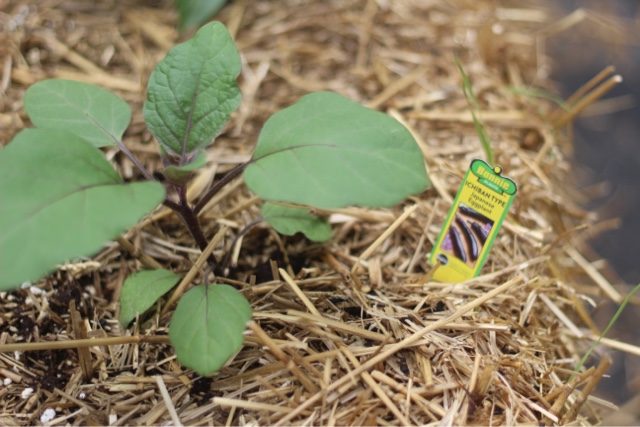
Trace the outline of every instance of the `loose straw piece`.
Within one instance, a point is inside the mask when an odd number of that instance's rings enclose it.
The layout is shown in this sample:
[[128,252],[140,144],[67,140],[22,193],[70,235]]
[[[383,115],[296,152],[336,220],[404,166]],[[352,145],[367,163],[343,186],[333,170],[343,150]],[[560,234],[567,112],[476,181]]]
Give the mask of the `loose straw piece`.
[[325,317],[320,314],[311,315],[295,310],[288,310],[287,314],[294,316],[299,319],[316,324],[325,325],[335,330],[348,333],[352,335],[359,336],[377,342],[389,342],[390,338],[389,336],[379,333],[360,328],[359,327]]
[[177,413],[162,377],[159,375],[154,376],[154,377],[158,386],[158,388],[162,396],[165,403],[167,409],[175,426],[182,426],[182,424]]
[[604,345],[610,348],[631,354],[636,356],[640,356],[640,346],[636,346],[605,337],[600,338],[598,335],[592,334],[587,337],[594,341],[600,340],[600,344]]
[[369,108],[374,109],[377,108],[394,95],[412,84],[421,76],[425,74],[426,68],[420,67],[408,74],[392,83],[388,86],[372,100],[365,105]]
[[611,65],[606,67],[584,85],[580,87],[577,91],[568,98],[566,102],[567,104],[572,105],[600,83],[606,78],[615,72],[615,67]]
[[419,207],[415,204],[405,210],[402,215],[395,220],[368,248],[362,253],[352,268],[351,273],[354,274],[360,266],[362,261],[366,260],[404,221]]
[[[73,331],[76,339],[87,339],[87,330],[85,324],[76,308],[76,304],[75,300],[70,300],[69,309],[71,317]],[[84,381],[89,382],[93,375],[93,366],[91,353],[87,347],[79,347],[78,350],[79,361]]]
[[173,31],[169,32],[169,31],[164,32],[159,30],[166,27],[160,27],[157,22],[148,19],[143,9],[131,10],[124,13],[125,19],[135,26],[135,28],[141,32],[163,50],[166,51],[170,50],[175,44]]
[[93,83],[115,89],[136,93],[142,92],[143,88],[139,82],[135,82],[118,77],[106,72],[100,67],[93,62],[72,49],[64,43],[60,41],[50,32],[40,31],[38,34],[47,47],[59,55],[63,57],[77,68],[83,71],[83,73],[79,73],[69,70],[59,70],[55,72],[56,76]]
[[279,405],[268,404],[264,403],[247,401],[235,399],[219,397],[214,397],[212,400],[214,404],[222,406],[231,407],[238,407],[246,409],[251,409],[261,411],[273,412],[280,413],[288,413],[292,411],[291,408]]
[[135,335],[133,336],[126,336],[102,338],[93,338],[74,340],[68,340],[47,342],[46,341],[23,343],[0,344],[0,353],[7,353],[17,351],[32,351],[53,350],[100,346],[106,346],[146,342],[163,343],[169,343],[168,336],[143,336]]
[[600,98],[623,80],[620,75],[615,75],[606,81],[601,85],[586,95],[572,107],[570,111],[567,112],[555,120],[553,122],[554,127],[559,128],[567,124],[583,111],[586,107],[590,105],[595,101]]
[[165,305],[160,316],[164,316],[172,306],[182,295],[188,286],[200,271],[213,251],[213,250],[222,240],[228,229],[229,228],[223,226],[213,238],[194,264],[187,274],[176,288],[169,300]]
[[281,276],[293,291],[301,300],[307,309],[315,315],[321,317],[320,313],[313,304],[308,298],[301,290],[295,282],[284,269],[281,268],[277,270]]
[[563,324],[576,336],[582,338],[584,334],[580,330],[564,313],[556,304],[554,304],[544,293],[538,294],[538,298],[542,300]]
[[564,250],[594,281],[610,299],[619,304],[623,301],[623,297],[595,267],[591,264],[573,247],[569,247]]
[[[408,113],[407,116],[411,118],[421,119],[429,121],[448,122],[452,122],[473,123],[473,116],[471,112],[466,111],[462,112],[456,111],[417,111]],[[486,123],[507,123],[511,126],[518,127],[530,126],[530,119],[528,115],[523,112],[515,110],[506,110],[502,111],[482,111],[482,120]]]
[[574,420],[578,412],[586,401],[588,397],[595,388],[605,373],[611,365],[612,362],[610,357],[607,354],[601,361],[590,380],[580,393],[578,399],[562,419],[560,424],[565,425]]
[[163,269],[164,266],[138,248],[136,246],[123,236],[119,236],[116,241],[119,245],[128,252],[132,256],[137,259],[146,267],[152,269]]

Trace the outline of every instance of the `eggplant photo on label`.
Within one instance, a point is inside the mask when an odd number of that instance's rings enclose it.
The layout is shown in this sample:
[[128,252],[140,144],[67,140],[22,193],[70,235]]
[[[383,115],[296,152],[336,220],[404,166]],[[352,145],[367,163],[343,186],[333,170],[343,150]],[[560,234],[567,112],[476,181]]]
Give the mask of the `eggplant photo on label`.
[[468,207],[463,204],[460,204],[458,210],[461,213],[465,215],[473,218],[480,221],[484,224],[487,223],[488,219],[487,217],[472,209]]
[[475,222],[471,222],[471,227],[472,229],[475,233],[480,241],[482,245],[484,245],[488,237],[488,233],[482,226]]
[[471,261],[475,262],[478,257],[478,245],[476,240],[468,225],[459,215],[455,215],[455,219],[456,223],[460,226],[462,234],[467,243],[470,250],[470,257]]
[[459,233],[456,227],[452,225],[449,230],[449,232],[453,246],[453,251],[456,257],[457,257],[466,263],[467,259],[466,253]]

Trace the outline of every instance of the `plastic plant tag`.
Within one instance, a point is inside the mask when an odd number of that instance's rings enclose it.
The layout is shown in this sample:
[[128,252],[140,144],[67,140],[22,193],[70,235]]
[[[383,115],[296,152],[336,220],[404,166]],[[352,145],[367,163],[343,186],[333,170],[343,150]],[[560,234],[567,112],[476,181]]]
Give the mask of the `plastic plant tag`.
[[495,238],[517,191],[516,185],[511,179],[501,176],[502,169],[499,165],[493,168],[483,161],[475,158],[471,163],[470,167],[466,174],[431,254],[429,261],[436,268],[432,278],[444,282],[456,283],[477,276],[485,261]]

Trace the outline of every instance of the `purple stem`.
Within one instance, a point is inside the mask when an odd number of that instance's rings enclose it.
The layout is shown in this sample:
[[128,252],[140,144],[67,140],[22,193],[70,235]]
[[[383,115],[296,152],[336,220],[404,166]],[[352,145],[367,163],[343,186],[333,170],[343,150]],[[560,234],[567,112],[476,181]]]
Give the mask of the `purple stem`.
[[239,165],[234,168],[230,171],[219,181],[212,185],[205,195],[201,199],[196,205],[193,210],[194,214],[198,215],[205,206],[217,193],[234,179],[238,177],[244,170],[254,160],[250,160],[250,161]]

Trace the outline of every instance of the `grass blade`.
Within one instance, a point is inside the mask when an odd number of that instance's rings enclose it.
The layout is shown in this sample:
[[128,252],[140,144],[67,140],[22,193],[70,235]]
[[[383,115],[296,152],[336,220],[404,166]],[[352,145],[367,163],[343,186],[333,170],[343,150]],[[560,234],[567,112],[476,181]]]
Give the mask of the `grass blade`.
[[579,363],[574,370],[574,373],[571,377],[569,381],[571,381],[584,365],[586,361],[593,351],[600,343],[601,341],[615,323],[625,307],[628,303],[633,295],[640,290],[640,284],[638,284],[626,297],[621,304],[619,308],[614,315],[608,325],[596,341],[591,346],[582,358]]
[[478,119],[476,115],[476,111],[479,111],[479,105],[472,89],[470,82],[457,57],[454,58],[463,79],[463,92],[469,106],[475,128],[481,143],[486,156],[487,163],[493,167],[494,165],[494,156],[490,141],[485,131],[483,126]]

